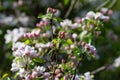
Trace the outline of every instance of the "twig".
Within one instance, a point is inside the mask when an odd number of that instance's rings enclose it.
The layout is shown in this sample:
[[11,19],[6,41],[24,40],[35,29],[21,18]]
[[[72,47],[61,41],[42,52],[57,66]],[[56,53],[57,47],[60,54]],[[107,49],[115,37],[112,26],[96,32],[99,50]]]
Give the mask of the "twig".
[[0,6],[1,8],[2,4],[1,0],[0,1]]
[[[110,2],[110,0],[106,0],[106,1],[96,8],[96,10],[98,10],[105,6],[106,5]],[[110,9],[116,4],[117,0],[112,0],[110,5],[107,7]]]
[[108,8],[110,9],[111,8],[116,4],[117,0],[113,0],[109,6]]
[[103,70],[107,67],[105,66],[103,66],[91,72],[91,74],[94,74]]
[[64,17],[65,18],[67,18],[71,12],[73,8],[77,1],[78,0],[72,0],[71,4],[70,4],[69,8]]
[[53,20],[51,18],[50,20],[50,24],[52,35],[51,40],[53,40],[53,29],[52,28],[53,24]]
[[102,8],[104,6],[108,4],[110,0],[106,0],[106,1],[96,8],[96,10],[98,10]]
[[73,75],[73,80],[75,80],[76,72],[77,74],[77,69],[82,60],[82,58],[78,63],[75,69],[74,76]]
[[109,64],[104,66],[103,66],[91,72],[91,74],[95,74],[108,68],[111,64]]
[[75,80],[75,77],[77,72],[77,68],[78,68],[80,63],[83,61],[84,55],[84,53],[82,57],[83,58],[81,58],[75,68],[75,70],[74,75],[72,80]]

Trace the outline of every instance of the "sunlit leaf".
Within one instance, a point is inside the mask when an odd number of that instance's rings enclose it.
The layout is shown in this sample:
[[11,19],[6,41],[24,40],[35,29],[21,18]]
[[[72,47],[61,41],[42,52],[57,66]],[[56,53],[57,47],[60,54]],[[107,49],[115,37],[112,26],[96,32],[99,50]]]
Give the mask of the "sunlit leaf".
[[25,44],[30,44],[30,40],[28,38],[25,42]]
[[70,0],[64,0],[64,5],[68,5],[68,4]]
[[8,73],[6,73],[1,77],[4,78],[8,77]]
[[68,39],[67,42],[68,44],[72,44],[73,43],[71,39]]

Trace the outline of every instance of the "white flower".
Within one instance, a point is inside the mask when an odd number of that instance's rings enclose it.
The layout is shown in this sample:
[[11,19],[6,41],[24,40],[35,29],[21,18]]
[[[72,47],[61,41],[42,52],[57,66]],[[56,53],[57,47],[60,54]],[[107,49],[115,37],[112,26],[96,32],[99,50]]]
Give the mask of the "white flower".
[[12,30],[7,30],[7,34],[5,36],[5,43],[14,42],[15,42],[20,38],[26,33],[26,29],[22,28],[16,28]]
[[60,22],[60,24],[62,27],[71,26],[72,22],[71,20],[66,19],[64,20],[62,21],[64,22]]
[[25,43],[18,42],[14,44],[12,49],[13,51],[13,55],[16,57],[20,57],[27,56],[36,57],[37,55],[37,50],[35,50],[35,48],[28,45],[23,44]]
[[46,33],[47,37],[51,37],[52,36],[52,32],[50,31],[46,31]]
[[24,58],[16,57],[13,61],[11,71],[13,71],[13,72],[17,71],[21,68],[24,68],[26,65],[26,60]]
[[53,14],[57,17],[59,17],[61,13],[60,10],[57,10],[55,14]]
[[88,72],[84,73],[84,80],[92,80],[90,73],[91,72]]
[[36,43],[35,47],[40,48],[46,48],[47,46],[45,44],[41,43]]
[[48,72],[46,72],[43,74],[45,78],[48,78],[50,75],[50,73]]
[[74,29],[78,28],[80,24],[76,23],[70,25],[72,29]]
[[120,65],[120,56],[114,60],[113,66],[115,67],[119,67]]
[[37,50],[35,50],[35,48],[27,45],[23,51],[23,54],[34,57],[38,56],[37,55]]
[[80,80],[80,76],[79,75],[75,75],[75,79],[73,80]]
[[17,73],[21,76],[19,77],[25,77],[25,76],[27,73],[24,68],[20,68],[19,71],[19,73]]
[[108,8],[101,8],[101,12],[104,14],[106,14],[108,10]]
[[11,71],[15,72],[16,71],[20,70],[19,69],[18,65],[16,63],[12,63],[12,66]]
[[96,12],[95,19],[96,19],[109,20],[109,17],[108,16],[104,16],[102,13],[98,12],[97,14]]
[[45,72],[46,68],[42,66],[41,67],[39,66],[35,66],[34,69],[36,71],[40,74],[44,74],[42,73]]
[[15,25],[17,22],[13,19],[16,18],[12,15],[8,16],[4,16],[4,19],[3,17],[1,21],[0,19],[0,22],[6,25]]
[[78,36],[76,33],[73,33],[72,36],[75,40]]
[[25,13],[23,13],[18,17],[18,21],[22,24],[24,25],[22,26],[28,26],[26,25],[30,24],[30,18],[28,16],[27,17]]
[[37,71],[33,71],[31,76],[34,78],[38,76],[38,72]]
[[33,29],[31,33],[33,36],[39,36],[40,32],[40,29]]
[[89,11],[86,16],[86,18],[91,19],[92,17],[93,19],[95,15],[96,15],[93,11]]
[[71,44],[70,47],[72,49],[76,48],[75,47],[75,44]]
[[17,49],[20,49],[25,48],[26,45],[24,43],[20,42],[15,42],[17,43],[13,43],[12,49],[13,51]]
[[96,49],[93,45],[89,44],[86,44],[85,46],[85,50],[89,50],[90,52],[91,53],[96,54]]
[[41,43],[36,43],[35,47],[40,48],[50,48],[48,47],[52,46],[52,42],[49,42],[45,44]]

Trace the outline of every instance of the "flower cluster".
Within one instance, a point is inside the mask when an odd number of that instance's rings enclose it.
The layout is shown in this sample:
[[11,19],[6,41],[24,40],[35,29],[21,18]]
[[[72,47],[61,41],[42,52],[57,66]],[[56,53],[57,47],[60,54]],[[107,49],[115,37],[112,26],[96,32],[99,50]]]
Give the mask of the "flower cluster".
[[30,24],[31,22],[32,24],[31,20],[32,22],[31,18],[24,13],[20,13],[22,14],[18,14],[20,15],[17,17],[13,15],[8,16],[4,14],[0,14],[0,24],[4,25],[15,26],[19,24],[19,25],[24,26],[29,26]]
[[5,43],[8,43],[13,42],[13,43],[17,41],[26,33],[26,29],[21,27],[20,28],[16,28],[12,30],[7,30],[7,34],[5,36]]
[[40,75],[44,75],[45,69],[45,67],[41,66],[35,66],[32,68],[30,67],[30,63],[32,63],[32,59],[38,57],[37,50],[35,50],[35,48],[20,42],[18,42],[14,44],[12,50],[13,50],[13,54],[15,58],[14,59],[12,65],[11,71],[15,72],[18,71],[17,73],[18,73],[20,77],[24,78],[25,80],[29,80],[35,78],[36,78]]
[[33,29],[31,33],[26,33],[25,32],[24,37],[28,38],[39,37],[40,33],[40,30],[38,29],[39,30],[35,29],[34,30]]
[[109,17],[99,12],[96,13],[92,11],[88,12],[86,16],[82,18],[75,18],[75,19],[74,23],[72,20],[66,19],[62,21],[59,21],[58,18],[55,17],[56,9],[50,8],[47,9],[47,13],[46,15],[38,16],[38,18],[44,18],[45,20],[46,21],[43,20],[36,24],[37,28],[28,33],[24,33],[24,36],[22,42],[17,42],[13,44],[13,49],[12,47],[14,57],[16,57],[13,60],[11,71],[16,71],[21,79],[30,80],[34,79],[57,80],[70,80],[68,79],[79,80],[81,79],[86,80],[92,80],[92,78],[90,74],[90,72],[88,72],[83,75],[78,75],[82,73],[76,73],[76,71],[80,63],[82,63],[82,60],[84,60],[84,58],[93,58],[93,55],[96,55],[96,47],[95,49],[94,45],[91,45],[93,40],[96,35],[95,33],[98,31],[100,31],[102,25],[102,21],[108,21],[109,19]]

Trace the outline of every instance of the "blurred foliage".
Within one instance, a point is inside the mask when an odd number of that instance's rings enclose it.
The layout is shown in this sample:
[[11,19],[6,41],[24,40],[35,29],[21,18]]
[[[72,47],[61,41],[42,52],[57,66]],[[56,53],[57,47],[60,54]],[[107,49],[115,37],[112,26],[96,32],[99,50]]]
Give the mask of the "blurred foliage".
[[[100,37],[94,39],[95,41],[94,45],[97,47],[99,57],[97,60],[93,60],[89,61],[90,60],[85,60],[82,65],[84,66],[79,68],[80,73],[81,72],[85,72],[85,71],[86,70],[91,71],[92,71],[104,65],[111,63],[116,57],[120,56],[120,46],[119,48],[120,42],[120,38],[119,40],[120,34],[120,10],[119,3],[120,5],[120,0],[116,0],[117,1],[113,7],[110,9],[113,9],[113,13],[114,12],[111,18],[109,23],[105,24],[104,27],[103,32]],[[23,0],[23,4],[21,5],[17,5],[18,1],[19,0],[0,0],[0,21],[3,14],[7,16],[12,15],[13,15],[16,17],[18,17],[20,13],[24,13],[32,19],[33,24],[26,26],[32,28],[35,27],[35,23],[39,21],[37,18],[38,15],[44,13],[47,7],[52,7],[60,10],[61,14],[60,16],[63,18],[70,5],[71,1],[72,0]],[[20,26],[15,24],[14,26],[8,25],[0,24],[0,75],[4,77],[5,76],[7,76],[11,74],[10,70],[11,66],[12,57],[11,55],[12,53],[10,48],[11,44],[10,43],[9,45],[5,44],[4,34],[5,35],[7,30],[10,29],[12,29]],[[68,17],[68,18],[72,19],[77,16],[83,17],[88,11],[92,10],[96,10],[96,6],[97,7],[106,1],[107,0],[77,0],[77,2],[75,6]],[[118,68],[114,70],[105,70],[95,74],[95,80],[119,80],[120,78],[120,68]],[[115,39],[111,37],[107,37],[107,35],[109,31],[113,31],[111,32],[119,37],[118,38],[116,41]],[[105,7],[107,8],[114,0],[110,0],[108,4],[103,7]],[[71,43],[70,39],[69,41],[68,39],[68,43]],[[19,25],[23,27],[26,27],[22,25]],[[82,67],[85,67],[86,68],[84,71],[84,68]],[[26,43],[28,43],[27,40]]]

